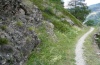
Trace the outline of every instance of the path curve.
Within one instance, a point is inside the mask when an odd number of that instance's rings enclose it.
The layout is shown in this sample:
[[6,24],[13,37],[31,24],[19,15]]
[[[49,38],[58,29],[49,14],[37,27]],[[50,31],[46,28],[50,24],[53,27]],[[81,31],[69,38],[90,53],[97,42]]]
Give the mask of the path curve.
[[83,45],[84,41],[86,38],[94,29],[92,26],[89,31],[82,36],[78,41],[76,47],[75,52],[76,58],[75,56],[76,64],[77,65],[86,65],[86,62],[84,61],[83,52]]

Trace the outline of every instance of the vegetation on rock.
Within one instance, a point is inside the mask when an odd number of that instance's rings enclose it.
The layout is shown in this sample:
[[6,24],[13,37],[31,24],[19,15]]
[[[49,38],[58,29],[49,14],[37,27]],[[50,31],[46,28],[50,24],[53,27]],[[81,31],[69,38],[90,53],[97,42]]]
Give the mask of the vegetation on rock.
[[8,44],[8,39],[6,38],[1,38],[0,36],[0,45]]
[[85,24],[88,26],[94,26],[95,24],[93,23],[96,23],[92,20],[88,20]]
[[[35,0],[31,0],[34,4],[38,6],[40,10],[41,10],[44,17],[43,23],[42,23],[43,25],[38,28],[35,29],[35,32],[37,32],[39,39],[40,37],[41,43],[42,44],[38,45],[38,46],[32,53],[29,58],[27,62],[27,65],[64,65],[69,64],[67,65],[72,65],[76,64],[73,62],[75,62],[74,57],[75,55],[73,50],[75,49],[75,43],[76,41],[74,40],[78,39],[78,35],[79,37],[82,33],[83,32],[87,30],[82,30],[78,27],[82,27],[82,26],[81,22],[77,19],[65,9],[63,7],[60,0],[43,0],[39,1]],[[51,28],[51,26],[46,24],[48,23],[52,23],[54,27],[55,28]],[[54,35],[50,36],[51,33],[54,33]],[[70,23],[72,23],[75,25],[70,25]],[[53,32],[48,32],[48,30],[51,31]],[[72,22],[67,22],[70,20]],[[53,39],[55,40],[57,41],[53,41]],[[56,34],[56,38],[55,36]]]
[[[74,48],[75,50],[75,43],[79,36],[83,34],[89,28],[84,29],[82,28],[83,26],[81,22],[77,19],[76,18],[78,17],[75,17],[65,9],[63,7],[63,2],[60,1],[62,0],[1,0],[0,3],[0,19],[1,17],[0,24],[0,36],[5,38],[0,38],[0,65],[39,65],[74,65],[75,63],[74,56],[75,58]],[[9,42],[10,44],[7,43]],[[27,60],[27,64],[26,62]],[[39,44],[40,43],[42,44]],[[10,50],[12,51],[9,51]]]

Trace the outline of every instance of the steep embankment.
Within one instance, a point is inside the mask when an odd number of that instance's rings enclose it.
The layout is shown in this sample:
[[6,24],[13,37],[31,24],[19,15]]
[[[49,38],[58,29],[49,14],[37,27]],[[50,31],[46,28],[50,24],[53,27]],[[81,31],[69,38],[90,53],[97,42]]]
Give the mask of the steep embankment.
[[67,65],[65,64],[70,65],[74,65],[75,63],[74,57],[75,57],[74,51],[75,47],[75,43],[77,39],[78,39],[80,35],[84,33],[84,29],[81,29],[82,25],[80,21],[78,20],[66,10],[64,9],[62,4],[61,4],[60,0],[43,0],[39,1],[35,0],[31,0],[42,12],[44,18],[43,21],[43,25],[38,27],[34,30],[38,33],[37,34],[41,40],[41,44],[34,50],[30,56],[28,61],[27,64],[28,65]]
[[[62,1],[58,0],[22,0],[22,2],[19,0],[1,0],[0,3],[1,6],[0,7],[0,29],[0,65],[25,65],[27,60],[27,65],[67,65],[74,65],[75,63],[74,56],[75,56],[74,52],[75,46],[75,42],[79,35],[80,36],[83,32],[84,34],[85,29],[82,29],[82,25],[80,21],[78,20],[66,10],[63,7]],[[39,45],[37,48],[38,43]],[[40,42],[41,44],[39,44]]]
[[99,50],[100,50],[97,44],[96,43],[98,42],[93,39],[95,38],[97,38],[93,35],[99,33],[99,28],[97,27],[95,27],[95,29],[88,37],[85,41],[84,46],[85,44],[84,49],[85,60],[87,64],[88,65],[100,65],[100,59]]

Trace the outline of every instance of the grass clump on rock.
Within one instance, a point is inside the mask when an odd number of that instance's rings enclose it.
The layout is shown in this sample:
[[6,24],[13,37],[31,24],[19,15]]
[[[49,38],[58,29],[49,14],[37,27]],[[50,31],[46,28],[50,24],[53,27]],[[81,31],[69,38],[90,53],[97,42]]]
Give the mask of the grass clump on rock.
[[0,45],[8,44],[8,39],[6,38],[1,38],[0,36]]
[[20,27],[24,25],[23,24],[21,21],[17,21],[19,22],[16,22],[16,25]]
[[33,28],[35,27],[32,26],[28,27],[28,29],[29,31],[33,31],[35,29]]
[[5,25],[1,26],[0,27],[2,30],[6,30],[7,28],[7,26]]

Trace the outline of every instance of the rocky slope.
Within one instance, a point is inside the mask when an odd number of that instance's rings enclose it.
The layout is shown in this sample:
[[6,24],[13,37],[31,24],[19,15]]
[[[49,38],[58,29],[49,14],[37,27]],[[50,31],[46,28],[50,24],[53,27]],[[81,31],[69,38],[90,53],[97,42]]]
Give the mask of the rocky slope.
[[[21,6],[17,6],[11,7],[15,4],[11,4],[16,0],[2,0],[5,2],[7,2],[7,6],[3,7],[5,6],[0,6],[0,20],[1,18],[0,23],[0,65],[25,65],[27,60],[29,56],[36,46],[40,43],[46,43],[43,41],[47,41],[48,40],[52,42],[53,43],[59,43],[56,41],[59,41],[57,37],[55,32],[54,31],[60,32],[64,34],[66,33],[64,32],[68,33],[69,37],[72,35],[76,35],[75,36],[79,33],[76,33],[80,30],[75,29],[77,28],[80,27],[82,27],[82,25],[79,20],[78,20],[72,15],[65,10],[62,5],[60,0],[58,2],[50,0],[43,0],[39,1],[35,0],[32,1],[28,0],[22,0],[22,2],[16,2],[14,3],[19,5]],[[6,5],[6,3],[2,3],[2,1],[1,0],[0,2],[1,4],[5,4]],[[75,28],[73,28],[73,26],[77,27]],[[47,42],[48,44],[50,43],[48,42]],[[58,5],[58,9],[57,7]],[[4,7],[4,9],[2,8]]]
[[[25,4],[23,5],[28,7],[25,8],[28,10],[29,15],[25,15],[25,11],[22,9],[21,9],[18,11],[17,11],[15,15],[12,15],[12,12],[10,10],[12,9],[7,9],[3,11],[5,12],[1,11],[0,10],[0,14],[1,12],[3,16],[1,16],[0,25],[0,65],[24,65],[24,64],[26,61],[28,57],[32,50],[34,50],[34,49],[40,42],[40,41],[35,32],[34,29],[36,27],[40,24],[42,20],[42,16],[41,12],[38,8],[38,7],[33,4],[32,5],[30,1],[28,5],[23,3],[25,3],[25,1],[21,3]],[[6,16],[7,13],[10,16]],[[7,6],[10,7],[12,6]]]
[[31,2],[33,2],[41,11],[44,19],[43,20],[43,25],[39,27],[39,28],[35,30],[37,32],[39,39],[40,37],[41,43],[32,53],[28,59],[27,64],[28,65],[67,65],[65,64],[69,65],[73,65],[75,64],[73,60],[74,60],[74,51],[73,51],[75,44],[74,45],[75,41],[75,38],[76,40],[78,36],[82,33],[83,29],[80,29],[82,26],[81,22],[77,19],[65,9],[63,7],[63,3],[59,0],[31,0]]

